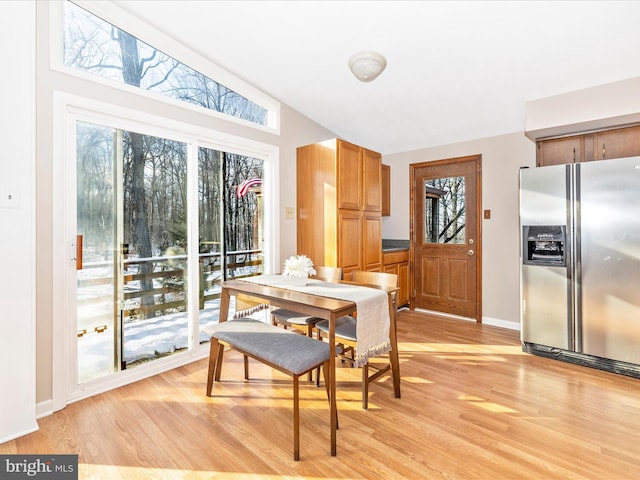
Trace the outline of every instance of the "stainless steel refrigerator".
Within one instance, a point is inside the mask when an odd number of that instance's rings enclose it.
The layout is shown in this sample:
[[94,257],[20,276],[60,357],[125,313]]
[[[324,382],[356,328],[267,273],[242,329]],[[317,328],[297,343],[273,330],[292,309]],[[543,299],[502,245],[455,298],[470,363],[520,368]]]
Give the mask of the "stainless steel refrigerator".
[[521,275],[521,336],[524,351],[640,378],[640,156],[574,164],[522,169],[520,175]]

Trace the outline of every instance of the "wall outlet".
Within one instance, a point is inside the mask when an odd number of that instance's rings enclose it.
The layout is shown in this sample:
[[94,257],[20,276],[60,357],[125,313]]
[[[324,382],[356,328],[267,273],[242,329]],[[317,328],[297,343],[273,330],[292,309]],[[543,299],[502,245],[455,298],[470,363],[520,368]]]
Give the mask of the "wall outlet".
[[295,211],[293,207],[286,207],[285,210],[285,218],[288,219],[294,219],[295,217]]

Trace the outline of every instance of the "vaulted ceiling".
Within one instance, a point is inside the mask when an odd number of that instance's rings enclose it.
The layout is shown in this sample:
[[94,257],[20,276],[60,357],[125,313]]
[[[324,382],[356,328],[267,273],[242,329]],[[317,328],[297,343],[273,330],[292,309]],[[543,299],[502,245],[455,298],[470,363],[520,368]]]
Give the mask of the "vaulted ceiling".
[[[120,0],[115,3],[253,85],[348,140],[387,154],[523,131],[526,101],[640,76],[640,2],[634,1],[215,1]],[[387,69],[374,82],[360,83],[350,72],[346,63],[353,52],[372,49],[386,56]]]

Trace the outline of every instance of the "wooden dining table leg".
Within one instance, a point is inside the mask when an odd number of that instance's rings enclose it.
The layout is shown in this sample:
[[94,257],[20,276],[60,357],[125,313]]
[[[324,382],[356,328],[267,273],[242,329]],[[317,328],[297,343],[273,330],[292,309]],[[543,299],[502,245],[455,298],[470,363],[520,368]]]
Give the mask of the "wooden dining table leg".
[[395,398],[401,398],[400,383],[400,371],[396,326],[396,309],[395,302],[390,302],[390,333],[391,349],[389,354],[391,366]]
[[329,373],[329,379],[324,380],[329,382],[330,394],[330,408],[331,442],[331,456],[336,456],[337,452],[336,442],[337,420],[337,406],[336,402],[337,398],[336,391],[336,369],[335,358],[336,354],[335,343],[335,326],[336,320],[335,315],[331,314],[329,320]]

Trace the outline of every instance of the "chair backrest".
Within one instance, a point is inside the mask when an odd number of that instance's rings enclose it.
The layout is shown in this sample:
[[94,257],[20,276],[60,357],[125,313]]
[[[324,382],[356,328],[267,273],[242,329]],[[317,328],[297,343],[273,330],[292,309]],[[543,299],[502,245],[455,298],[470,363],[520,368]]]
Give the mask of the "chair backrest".
[[321,266],[315,266],[316,274],[313,278],[329,282],[336,282],[342,279],[343,273],[342,268],[337,267]]
[[355,270],[351,272],[350,281],[365,284],[396,288],[398,285],[398,276],[395,274],[383,272],[376,272]]
[[[385,272],[377,272],[355,270],[351,272],[350,281],[362,284],[379,286],[383,287],[398,288],[398,276],[399,275]],[[391,307],[395,313],[397,308],[396,301],[397,295],[397,291],[391,295]],[[395,330],[395,318],[392,318],[392,325]]]

